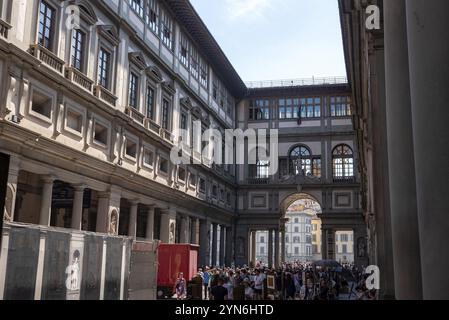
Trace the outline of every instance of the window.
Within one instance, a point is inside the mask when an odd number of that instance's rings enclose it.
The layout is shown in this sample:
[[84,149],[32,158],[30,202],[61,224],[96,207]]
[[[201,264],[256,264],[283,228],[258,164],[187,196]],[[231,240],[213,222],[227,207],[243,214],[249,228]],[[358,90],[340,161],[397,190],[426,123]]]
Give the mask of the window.
[[108,142],[108,128],[104,125],[101,124],[96,121],[95,120],[94,129],[94,141],[102,145],[106,146]]
[[159,172],[164,174],[168,174],[168,160],[164,159],[165,158],[160,158],[159,168]]
[[181,63],[186,67],[190,66],[189,65],[189,43],[187,37],[183,34],[181,34],[180,39],[180,50],[179,54],[180,56],[179,58]]
[[291,172],[296,175],[300,174],[299,168],[300,166],[302,170],[302,174],[306,176],[311,174],[312,172],[312,160],[311,153],[309,149],[303,146],[298,146],[291,151],[290,156],[290,162],[291,168],[290,172]]
[[169,130],[170,128],[170,103],[167,99],[163,99],[162,110],[162,128],[166,130]]
[[138,95],[139,77],[133,72],[130,73],[129,88],[129,106],[130,106],[135,109],[138,109]]
[[155,95],[155,91],[151,86],[147,86],[147,95],[146,99],[147,109],[147,118],[154,120],[154,113]]
[[158,34],[159,30],[159,25],[158,4],[158,0],[149,0],[147,6],[147,14],[146,21],[151,30],[156,34]]
[[73,30],[72,39],[72,67],[82,72],[84,71],[84,56],[85,52],[86,34],[82,31],[79,29],[75,29]]
[[298,98],[292,99],[294,98],[289,98],[287,99],[280,99],[278,103],[279,103],[279,119],[283,120],[284,119],[295,119],[299,118],[300,114],[299,113],[299,100]]
[[299,227],[295,227],[294,230],[295,233],[298,233],[299,231]]
[[52,113],[53,99],[50,97],[42,93],[35,90],[33,90],[32,95],[31,106],[31,110],[36,113],[45,117],[46,118],[51,119]]
[[262,236],[260,238],[260,243],[265,243],[265,238],[266,237]]
[[40,4],[39,25],[38,36],[38,43],[42,46],[49,50],[53,50],[53,45],[55,33],[56,14],[56,10],[49,5],[46,1],[41,1]]
[[333,172],[334,178],[339,179],[346,179],[354,177],[354,164],[353,151],[349,146],[345,145],[339,145],[334,149],[333,154]]
[[321,177],[321,159],[315,158],[312,162],[312,175],[315,177]]
[[182,131],[182,140],[186,145],[188,142],[188,131],[187,133],[188,127],[188,117],[186,112],[184,110],[182,113],[181,111],[180,122],[180,128]]
[[199,191],[204,194],[206,191],[206,183],[205,179],[201,178],[200,177],[199,186]]
[[79,113],[72,110],[73,109],[69,109],[67,110],[66,123],[67,127],[79,133],[83,132],[82,131],[83,117],[83,115]]
[[229,192],[227,192],[227,200],[226,201],[228,205],[231,205],[231,193]]
[[154,158],[154,154],[151,150],[145,149],[144,148],[143,161],[144,165],[148,167],[153,167]]
[[331,97],[330,100],[331,116],[334,117],[344,117],[351,116],[352,114],[351,108],[350,99],[349,97]]
[[130,0],[131,8],[141,17],[143,17],[144,7],[144,0]]
[[110,86],[110,72],[111,60],[111,56],[110,52],[109,52],[103,48],[100,48],[98,62],[98,83],[103,87],[109,90],[111,89]]
[[164,10],[161,10],[161,38],[163,43],[171,50],[173,49],[172,34],[173,23],[171,18],[168,13]]
[[127,138],[126,139],[126,150],[125,148],[126,156],[133,158],[134,159],[135,159],[137,155],[137,143],[131,139]]
[[317,118],[321,117],[321,98],[302,98],[301,100],[300,98],[301,109],[300,114],[301,118],[305,119],[308,118]]
[[218,188],[215,184],[212,188],[212,195],[215,199],[218,195]]
[[348,253],[347,249],[347,245],[345,244],[343,244],[342,247],[342,253],[344,254]]
[[[300,237],[296,236],[297,237],[293,237],[293,243],[300,243]],[[297,232],[299,231],[294,231]]]
[[295,247],[294,249],[295,255],[299,255],[299,247]]
[[348,234],[341,234],[340,238],[341,240],[341,242],[348,242],[349,236],[348,238]]
[[218,102],[219,86],[220,86],[219,84],[219,80],[215,77],[214,76],[213,85],[213,90],[212,95],[213,93],[213,99],[217,102]]
[[269,120],[270,118],[270,101],[267,99],[261,99],[259,100],[251,100],[250,102],[249,115],[249,120]]
[[208,66],[205,60],[201,58],[200,59],[200,82],[203,87],[207,88],[208,86],[208,74],[209,74],[208,70]]
[[192,173],[190,173],[189,182],[189,183],[191,187],[195,187],[196,186],[197,178],[196,180],[196,175]]
[[295,218],[294,221],[294,223],[299,223],[299,219],[297,218]]
[[192,46],[191,45],[190,54],[190,71],[192,76],[196,79],[198,78],[199,72],[199,58],[198,51]]
[[178,180],[184,182],[186,181],[186,170],[183,168],[179,167],[178,170]]
[[260,247],[260,254],[263,255],[265,254],[265,247],[261,246],[263,247]]

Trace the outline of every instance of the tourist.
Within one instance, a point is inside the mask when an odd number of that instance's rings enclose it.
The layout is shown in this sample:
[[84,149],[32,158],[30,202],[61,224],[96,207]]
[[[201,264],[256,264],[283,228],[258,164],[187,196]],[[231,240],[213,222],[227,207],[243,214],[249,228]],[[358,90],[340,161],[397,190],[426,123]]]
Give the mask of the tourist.
[[222,301],[227,300],[228,298],[228,289],[224,287],[224,282],[222,278],[218,278],[217,281],[217,285],[213,287],[212,288],[210,294],[211,300]]
[[175,293],[177,300],[182,300],[185,298],[186,292],[186,281],[184,278],[183,273],[180,273],[176,281],[174,288]]

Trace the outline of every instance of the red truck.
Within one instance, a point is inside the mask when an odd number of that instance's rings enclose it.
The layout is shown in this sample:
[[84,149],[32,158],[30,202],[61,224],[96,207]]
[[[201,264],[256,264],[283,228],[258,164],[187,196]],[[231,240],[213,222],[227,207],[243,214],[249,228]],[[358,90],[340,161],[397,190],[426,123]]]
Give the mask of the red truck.
[[173,289],[175,285],[178,275],[182,272],[186,281],[189,282],[197,275],[198,270],[199,246],[186,244],[160,244],[158,251],[158,278],[157,276],[158,296],[159,299],[170,299],[174,294]]

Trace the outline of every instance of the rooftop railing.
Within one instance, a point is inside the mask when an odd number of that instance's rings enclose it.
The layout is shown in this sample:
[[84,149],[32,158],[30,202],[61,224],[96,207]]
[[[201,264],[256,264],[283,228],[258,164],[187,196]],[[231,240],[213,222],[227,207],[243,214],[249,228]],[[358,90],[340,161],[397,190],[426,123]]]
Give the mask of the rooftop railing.
[[250,89],[263,88],[290,87],[301,86],[326,85],[347,84],[348,82],[346,77],[313,77],[311,78],[298,79],[280,80],[273,80],[257,81],[245,82],[246,86]]

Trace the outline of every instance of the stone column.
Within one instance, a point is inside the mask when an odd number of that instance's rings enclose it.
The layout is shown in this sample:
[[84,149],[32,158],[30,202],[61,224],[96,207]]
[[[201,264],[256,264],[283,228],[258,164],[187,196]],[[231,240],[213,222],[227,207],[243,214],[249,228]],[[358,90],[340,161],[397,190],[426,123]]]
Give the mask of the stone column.
[[209,266],[210,264],[210,221],[207,219],[203,219],[205,220],[200,220],[200,260],[202,265],[205,266]]
[[162,210],[161,213],[161,223],[160,230],[161,238],[160,240],[164,243],[170,244],[174,244],[175,242],[176,226],[176,209],[172,208],[170,209]]
[[212,265],[214,268],[217,264],[217,249],[218,241],[218,226],[215,222],[213,225],[212,245]]
[[152,206],[148,208],[148,213],[146,231],[146,239],[149,241],[153,241],[154,239],[154,226],[155,212],[155,208],[156,207]]
[[81,230],[82,228],[83,206],[84,194],[85,186],[81,185],[75,185],[77,186],[73,186],[74,190],[74,195],[73,204],[72,215],[71,228],[75,230]]
[[140,203],[136,200],[132,201],[131,202],[131,206],[130,210],[129,223],[128,236],[134,238],[136,238],[137,232],[137,223],[138,207],[138,203]]
[[274,267],[277,268],[280,266],[279,257],[279,251],[280,243],[279,230],[276,229],[275,232],[275,240],[274,257]]
[[5,210],[4,214],[3,219],[8,222],[14,222],[15,207],[17,194],[17,190],[18,180],[20,168],[20,160],[16,157],[10,155],[10,160],[9,167],[7,187],[5,202]]
[[269,230],[268,239],[268,264],[269,268],[272,268],[274,263],[273,260],[274,260],[273,249],[273,229],[271,229]]
[[387,129],[391,218],[393,251],[394,271],[396,298],[400,300],[422,299],[420,256],[416,194],[415,164],[413,156],[413,140],[408,57],[407,38],[407,23],[405,15],[406,0],[397,0],[384,2],[385,22],[385,66]]
[[227,243],[226,234],[226,229],[222,224],[220,227],[220,262],[220,266],[224,266],[225,264],[225,259],[226,241]]
[[251,246],[250,250],[251,254],[251,264],[252,262],[255,266],[256,260],[256,252],[257,248],[256,233],[257,233],[256,231],[252,231],[251,234]]
[[190,243],[196,245],[198,245],[199,244],[197,234],[198,227],[199,223],[199,219],[195,218],[191,218],[190,237]]
[[183,216],[180,219],[180,235],[179,242],[182,244],[184,244],[188,243],[187,234],[188,230],[188,226],[187,217]]
[[413,127],[415,168],[420,244],[423,299],[449,299],[449,277],[445,276],[449,267],[449,251],[446,246],[449,241],[449,214],[448,190],[449,172],[448,168],[449,158],[449,110],[447,106],[449,99],[449,65],[448,61],[449,53],[449,20],[446,15],[449,10],[449,1],[443,0],[435,0],[430,3],[425,1],[407,0],[406,5],[410,84]]
[[286,261],[286,235],[285,226],[284,226],[281,232],[281,236],[282,240],[281,241],[281,263],[287,262]]
[[121,192],[119,188],[112,186],[109,192],[98,192],[98,199],[97,220],[96,229],[98,233],[106,233],[114,235],[118,235],[118,230],[120,214],[120,210]]
[[53,189],[53,184],[55,179],[56,178],[48,176],[44,176],[46,177],[42,177],[43,186],[42,191],[41,207],[40,214],[40,220],[39,224],[43,226],[50,226],[51,218],[52,195]]
[[233,252],[234,240],[232,227],[226,227],[226,253],[225,262],[226,266],[230,267],[232,264],[234,260],[233,256]]

